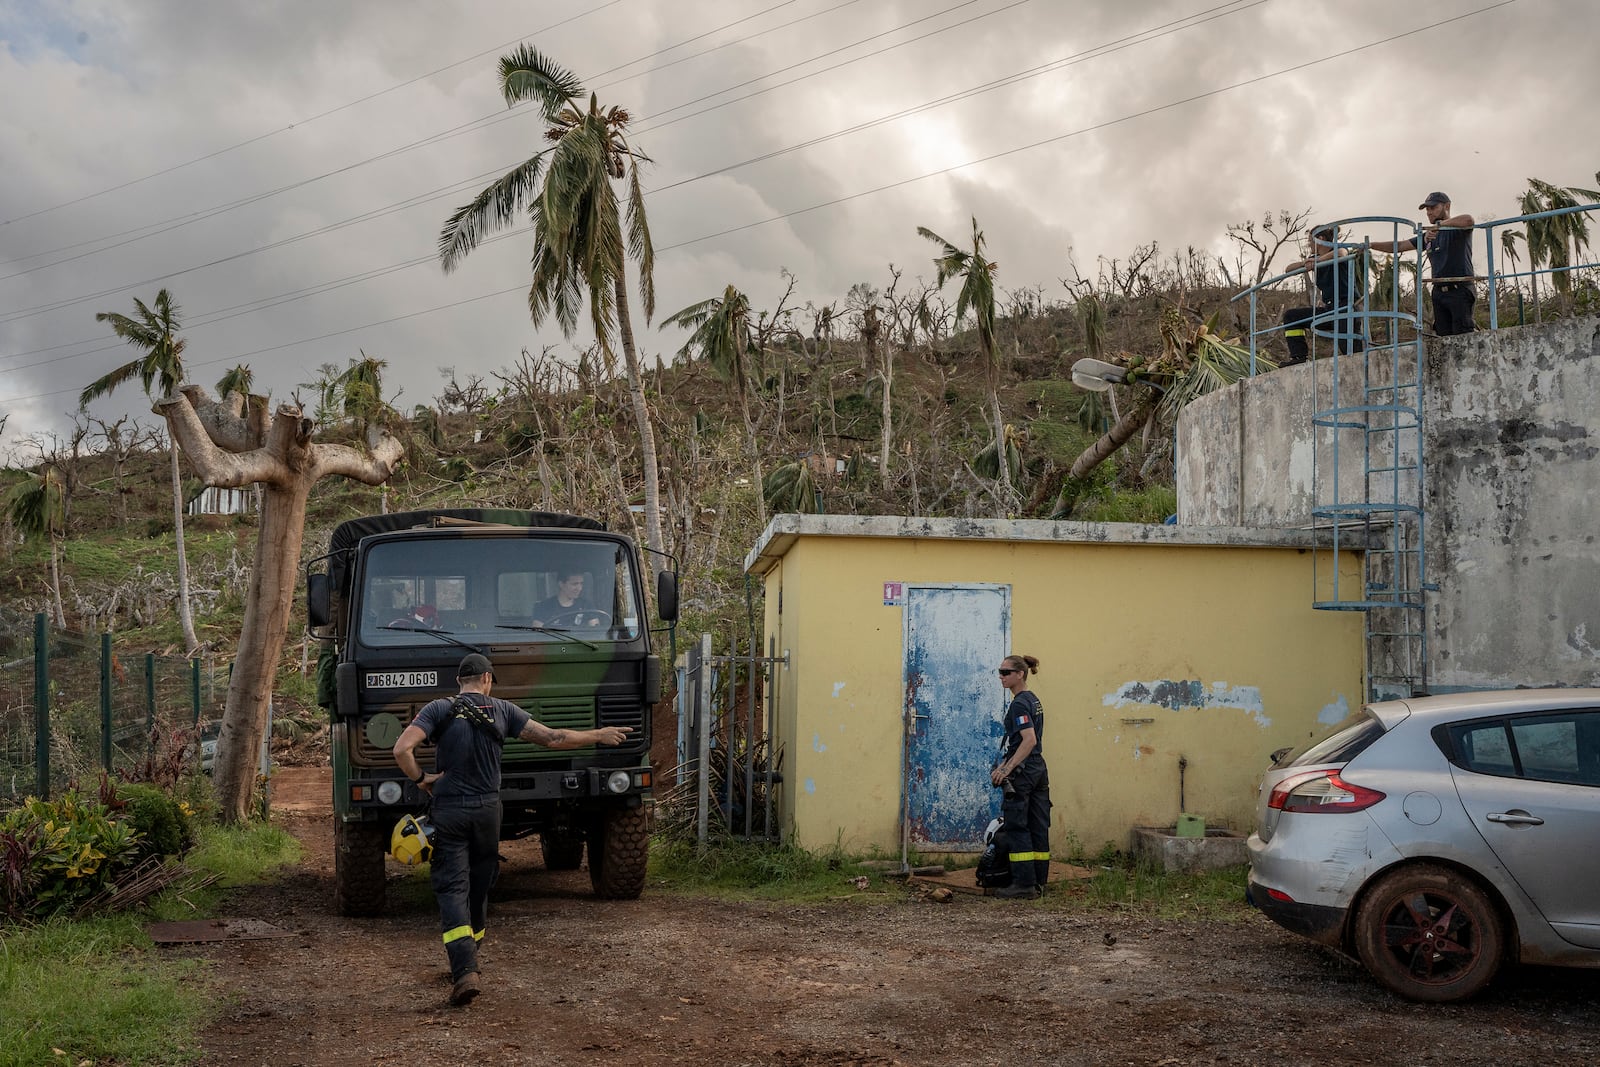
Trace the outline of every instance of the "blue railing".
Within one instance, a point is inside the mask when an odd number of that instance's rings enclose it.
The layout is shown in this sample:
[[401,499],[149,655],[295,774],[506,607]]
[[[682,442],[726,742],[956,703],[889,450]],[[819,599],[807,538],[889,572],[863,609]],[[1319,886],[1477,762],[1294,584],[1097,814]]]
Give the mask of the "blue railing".
[[[1357,314],[1352,315],[1343,309],[1321,307],[1315,293],[1308,296],[1315,313],[1305,325],[1314,337],[1350,346],[1357,339],[1369,348],[1372,344],[1371,326],[1378,321],[1404,322],[1417,326],[1421,321],[1419,297],[1424,285],[1436,279],[1424,279],[1421,238],[1425,224],[1393,216],[1360,216],[1317,225],[1313,232],[1330,224],[1340,230],[1354,226],[1376,224],[1389,230],[1388,242],[1415,241],[1418,247],[1395,258],[1407,257],[1414,267],[1417,283],[1406,289],[1398,266],[1389,271],[1384,293],[1369,291],[1374,273],[1370,247],[1373,237],[1336,241],[1338,264],[1357,260]],[[1543,266],[1511,271],[1500,270],[1496,236],[1510,227],[1576,214],[1600,212],[1600,204],[1587,204],[1478,223],[1472,228],[1484,232],[1483,273],[1467,280],[1484,285],[1488,298],[1488,330],[1499,330],[1502,290],[1508,286],[1520,299],[1525,285],[1536,285],[1538,277],[1564,275],[1581,277],[1592,271],[1600,281],[1600,264],[1590,260],[1558,266]],[[1258,346],[1286,330],[1282,322],[1260,323],[1260,296],[1269,291],[1279,291],[1285,281],[1314,277],[1314,269],[1297,268],[1263,280],[1234,296],[1233,301],[1249,299],[1250,374],[1255,375]],[[1414,313],[1402,310],[1408,304],[1416,309]]]

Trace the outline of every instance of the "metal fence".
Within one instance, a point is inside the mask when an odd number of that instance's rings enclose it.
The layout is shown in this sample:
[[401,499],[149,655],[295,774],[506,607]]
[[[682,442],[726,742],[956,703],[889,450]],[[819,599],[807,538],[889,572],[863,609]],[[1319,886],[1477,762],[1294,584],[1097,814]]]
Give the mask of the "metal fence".
[[768,654],[763,657],[753,636],[745,641],[742,654],[738,637],[729,640],[729,655],[714,655],[712,634],[705,634],[681,656],[678,666],[678,773],[673,791],[693,792],[694,834],[702,844],[714,835],[774,841],[782,839],[777,822],[777,791],[782,783],[782,753],[776,742],[779,712],[774,672],[788,667],[788,656],[778,656],[770,638]]
[[163,656],[119,650],[111,633],[85,634],[50,628],[46,615],[35,616],[31,640],[12,635],[0,648],[0,800],[33,794],[43,798],[102,769],[127,777],[161,754],[156,750],[162,739],[197,738],[199,724],[221,718],[231,663],[209,659]]

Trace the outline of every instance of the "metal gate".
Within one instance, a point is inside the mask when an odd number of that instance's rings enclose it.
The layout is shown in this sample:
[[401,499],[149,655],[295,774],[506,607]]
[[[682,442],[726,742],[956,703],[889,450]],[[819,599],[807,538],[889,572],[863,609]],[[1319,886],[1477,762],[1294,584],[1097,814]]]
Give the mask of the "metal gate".
[[789,660],[775,655],[775,640],[769,639],[768,655],[759,656],[754,638],[747,640],[741,655],[737,638],[730,643],[731,654],[713,654],[712,634],[705,634],[687,650],[679,666],[677,790],[696,789],[695,816],[697,839],[704,844],[716,826],[717,833],[749,839],[777,841],[781,836],[775,822],[778,806],[775,791],[782,783],[782,752],[776,749],[779,686],[775,684],[774,671]]
[[904,847],[943,852],[981,851],[984,828],[999,813],[1000,793],[990,785],[989,773],[998,751],[1004,695],[994,670],[1009,650],[1010,586],[990,584],[908,585],[904,621],[906,731],[902,830]]

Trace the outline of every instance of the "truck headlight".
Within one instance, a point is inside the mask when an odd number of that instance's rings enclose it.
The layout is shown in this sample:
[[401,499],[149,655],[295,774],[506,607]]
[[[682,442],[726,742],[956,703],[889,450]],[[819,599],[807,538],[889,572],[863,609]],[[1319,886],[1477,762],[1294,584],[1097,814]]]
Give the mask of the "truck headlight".
[[384,804],[396,804],[402,797],[402,788],[399,782],[392,780],[386,780],[379,785],[377,791],[377,799]]
[[618,770],[612,772],[608,777],[606,783],[607,789],[613,793],[620,794],[628,791],[632,781],[630,773],[625,770]]

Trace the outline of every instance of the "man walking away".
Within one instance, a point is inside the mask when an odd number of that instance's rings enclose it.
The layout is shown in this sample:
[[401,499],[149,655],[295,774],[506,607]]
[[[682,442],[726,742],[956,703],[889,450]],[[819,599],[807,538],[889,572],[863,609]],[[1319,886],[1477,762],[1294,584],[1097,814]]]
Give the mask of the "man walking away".
[[[458,667],[459,693],[453,698],[439,698],[425,705],[403,732],[392,750],[399,768],[432,798],[431,819],[434,828],[431,882],[440,911],[443,940],[451,970],[451,1005],[467,1005],[479,993],[477,947],[485,932],[488,894],[497,872],[502,809],[500,799],[502,746],[511,736],[552,749],[573,749],[596,744],[619,746],[632,728],[606,727],[590,730],[552,729],[531,718],[521,707],[490,695],[495,675],[487,657],[476,653],[465,656]],[[423,772],[414,751],[425,740],[436,745],[436,772]]]

